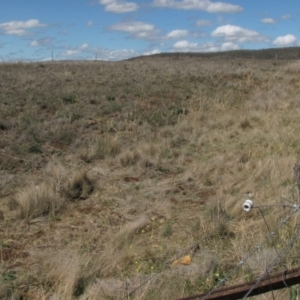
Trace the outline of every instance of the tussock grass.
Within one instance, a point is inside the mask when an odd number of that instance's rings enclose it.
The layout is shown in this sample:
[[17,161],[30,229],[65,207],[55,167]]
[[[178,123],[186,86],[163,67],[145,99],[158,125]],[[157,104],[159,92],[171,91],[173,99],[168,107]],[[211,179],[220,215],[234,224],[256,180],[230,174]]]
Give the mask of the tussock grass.
[[48,173],[51,172],[54,177],[47,182],[43,182],[38,185],[32,185],[25,188],[17,193],[14,198],[11,199],[9,204],[12,209],[18,208],[20,218],[28,220],[34,218],[42,216],[48,216],[53,217],[64,209],[68,201],[73,201],[86,199],[94,190],[95,183],[87,173],[85,169],[77,170],[70,174],[66,170],[62,165],[50,165],[48,167]]
[[81,170],[74,172],[63,188],[63,193],[66,197],[72,201],[79,199],[85,199],[93,192],[94,188],[94,183],[93,181],[87,173],[85,169],[81,169]]
[[15,196],[15,200],[17,204],[19,212],[19,217],[28,221],[29,219],[42,216],[53,216],[62,209],[65,203],[64,199],[59,194],[55,192],[54,187],[50,184],[42,183],[41,185],[33,186],[28,187],[21,191]]
[[80,158],[84,161],[88,163],[101,159],[109,158],[113,158],[117,156],[122,150],[122,146],[120,141],[119,141],[118,137],[113,137],[115,138],[111,139],[108,137],[102,137],[104,138],[99,138],[88,147],[82,149],[79,155]]
[[[120,266],[127,267],[128,261],[131,261],[133,258],[130,244],[133,242],[134,236],[140,234],[149,222],[147,215],[142,215],[135,220],[127,223],[123,228],[116,232],[110,232],[107,236],[107,242],[105,243],[103,255],[97,259],[98,266],[102,272],[116,276],[120,270]],[[121,248],[123,251],[119,252]]]
[[[131,295],[131,299],[173,299],[209,290],[258,244],[265,238],[269,231],[258,209],[245,214],[241,209],[244,200],[251,198],[256,205],[299,203],[299,196],[293,175],[293,167],[300,157],[298,141],[300,107],[297,99],[300,89],[297,82],[300,71],[298,62],[242,60],[213,60],[184,56],[157,56],[122,62],[84,62],[2,65],[0,71],[0,81],[5,83],[0,98],[0,195],[2,218],[0,218],[0,297],[40,299],[121,299],[154,274],[161,274]],[[255,278],[264,272],[266,264],[275,256],[274,245],[280,250],[293,235],[299,224],[298,214],[280,231],[279,235],[239,270],[227,284],[241,283]],[[265,208],[261,209],[270,228],[276,227],[289,213],[288,209]],[[296,243],[276,270],[298,266],[300,243]],[[191,255],[191,266],[172,267],[172,262],[184,255]],[[196,250],[185,250],[196,243],[201,247]]]
[[127,149],[127,150],[122,152],[118,157],[117,159],[118,159],[122,167],[126,167],[134,165],[138,164],[137,163],[141,158],[140,154],[135,150],[131,150]]
[[[26,293],[20,295],[34,299],[50,297],[54,299],[71,299],[81,294],[84,288],[84,284],[82,280],[80,266],[82,262],[80,256],[74,251],[70,249],[66,250],[58,251],[51,253],[36,253],[36,251],[32,253],[32,260],[39,266],[35,271],[31,273],[31,278],[26,283],[27,286]],[[36,280],[41,285],[45,286],[45,289],[40,289],[40,286],[33,288],[32,284],[36,284]]]

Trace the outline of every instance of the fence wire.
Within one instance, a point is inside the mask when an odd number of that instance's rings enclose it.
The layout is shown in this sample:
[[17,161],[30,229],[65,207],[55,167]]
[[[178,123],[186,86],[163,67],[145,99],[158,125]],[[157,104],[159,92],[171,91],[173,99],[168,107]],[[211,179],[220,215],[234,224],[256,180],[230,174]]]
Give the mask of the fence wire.
[[[274,236],[278,235],[280,229],[288,223],[292,217],[296,215],[299,211],[300,210],[300,206],[298,205],[293,205],[294,210],[291,212],[289,216],[282,220],[279,224],[273,231],[269,231],[269,234],[265,239],[260,245],[254,247],[253,251],[250,252],[244,259],[240,261],[232,271],[225,276],[225,278],[220,279],[216,286],[207,294],[206,295],[202,300],[206,300],[207,299],[227,281],[231,278],[232,278],[234,274],[236,274],[239,269],[246,264],[251,257],[255,254],[266,244],[271,240],[273,240]],[[277,258],[282,256],[280,254],[277,250]],[[286,205],[281,205],[284,207],[290,207],[292,206]],[[260,280],[256,285],[262,280],[261,278]],[[257,207],[259,206],[255,207],[253,208],[259,208]],[[265,276],[262,278],[265,278],[266,274]],[[271,270],[266,270],[269,271]]]

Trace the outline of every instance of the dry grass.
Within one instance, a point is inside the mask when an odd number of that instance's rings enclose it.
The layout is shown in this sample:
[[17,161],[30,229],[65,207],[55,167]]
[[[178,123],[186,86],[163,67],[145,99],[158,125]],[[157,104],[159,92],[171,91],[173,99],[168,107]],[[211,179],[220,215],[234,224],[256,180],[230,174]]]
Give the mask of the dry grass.
[[[0,69],[1,92],[0,103],[0,298],[21,299],[121,299],[154,274],[160,274],[131,295],[131,299],[173,299],[209,290],[224,276],[268,234],[268,230],[258,210],[246,214],[240,210],[244,200],[251,196],[256,205],[298,203],[299,196],[293,176],[293,167],[300,157],[298,141],[300,107],[298,102],[300,66],[298,62],[211,59],[183,56],[175,59],[171,57],[148,57],[124,62],[87,62],[20,64],[3,64]],[[279,235],[237,272],[227,284],[239,283],[256,278],[275,255],[274,244],[279,251],[293,235],[299,223],[298,214],[280,231]],[[269,228],[275,228],[290,211],[279,208],[263,209]],[[277,270],[299,265],[298,253],[300,246],[298,240]],[[171,267],[173,261],[186,254],[192,255],[192,265]],[[197,242],[201,247],[197,251],[185,250]]]
[[15,199],[13,199],[18,207],[19,211],[19,218],[29,220],[29,219],[47,215],[54,217],[56,213],[60,211],[63,207],[65,203],[64,199],[57,193],[55,192],[54,188],[51,184],[43,183],[40,185],[32,186],[28,187],[16,194]]
[[94,185],[93,181],[87,173],[85,169],[81,169],[73,174],[72,176],[67,182],[65,186],[63,189],[62,193],[66,195],[66,197],[72,201],[79,199],[83,200],[84,199],[88,198],[91,193],[92,193],[94,189]]

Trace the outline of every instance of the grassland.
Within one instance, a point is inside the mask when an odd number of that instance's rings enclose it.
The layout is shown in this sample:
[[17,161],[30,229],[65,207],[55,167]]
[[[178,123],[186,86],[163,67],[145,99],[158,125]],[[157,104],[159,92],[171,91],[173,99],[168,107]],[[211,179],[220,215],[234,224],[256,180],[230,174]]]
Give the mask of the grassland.
[[[268,230],[258,209],[246,214],[241,209],[244,200],[251,197],[256,205],[298,203],[299,198],[293,174],[293,167],[300,157],[299,135],[300,95],[300,62],[294,61],[189,57],[177,55],[145,57],[121,62],[68,62],[0,64],[0,299],[173,299],[209,290],[268,234]],[[264,271],[266,266],[293,235],[299,223],[297,214],[280,232],[280,236],[258,253],[225,284],[229,285],[254,279]],[[290,209],[275,208],[262,210],[270,228],[276,227],[281,219],[289,214]],[[278,268],[298,266],[300,243],[296,242]],[[191,255],[191,265],[172,266],[173,261],[184,255]],[[129,293],[154,274],[159,274],[133,293]]]

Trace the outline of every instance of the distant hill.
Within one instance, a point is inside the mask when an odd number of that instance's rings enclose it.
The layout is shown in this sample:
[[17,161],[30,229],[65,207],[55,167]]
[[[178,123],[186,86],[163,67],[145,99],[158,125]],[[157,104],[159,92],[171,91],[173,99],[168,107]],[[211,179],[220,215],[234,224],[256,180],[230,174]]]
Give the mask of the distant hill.
[[[186,57],[205,58],[221,58],[236,59],[234,58],[243,59],[257,59],[268,60],[272,59],[283,60],[294,60],[300,58],[300,47],[289,47],[285,48],[276,48],[253,50],[237,50],[218,52],[201,53],[189,52],[179,52],[165,53],[153,54],[146,57],[167,57],[177,59]],[[141,57],[135,57],[127,60],[133,60],[143,58]]]

